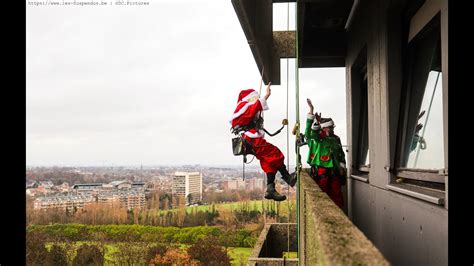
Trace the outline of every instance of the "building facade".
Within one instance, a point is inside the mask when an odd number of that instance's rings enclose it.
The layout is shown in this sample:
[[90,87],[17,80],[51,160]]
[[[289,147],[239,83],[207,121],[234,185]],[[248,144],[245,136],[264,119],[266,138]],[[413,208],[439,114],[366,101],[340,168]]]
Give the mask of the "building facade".
[[173,178],[172,191],[173,200],[175,204],[180,205],[193,204],[202,201],[202,174],[198,172],[176,172]]
[[246,184],[245,180],[239,179],[235,180],[227,180],[223,182],[223,187],[224,191],[237,190],[242,190],[246,189]]
[[[260,73],[265,84],[280,85],[280,58],[296,58],[297,68],[345,67],[346,71],[346,105],[348,168],[347,194],[345,198],[347,214],[351,221],[376,247],[392,265],[448,265],[448,212],[449,208],[448,165],[448,61],[449,57],[448,40],[448,0],[414,0],[410,1],[346,0],[322,1],[231,0]],[[273,4],[295,1],[296,31],[273,31]],[[307,187],[299,187],[299,228],[326,220],[318,218],[305,203],[312,202],[316,194]],[[315,250],[319,238],[299,229],[300,261],[302,265],[314,265],[315,261],[308,259]]]
[[[107,184],[98,183],[76,184],[72,186],[72,194],[70,190],[65,188],[66,184],[59,186],[65,189],[60,193],[49,193],[50,195],[35,198],[34,209],[82,209],[89,205],[94,204],[106,205],[115,208],[128,208],[126,209],[143,208],[146,206],[145,182],[113,181]],[[31,189],[27,189],[27,194],[32,194]]]

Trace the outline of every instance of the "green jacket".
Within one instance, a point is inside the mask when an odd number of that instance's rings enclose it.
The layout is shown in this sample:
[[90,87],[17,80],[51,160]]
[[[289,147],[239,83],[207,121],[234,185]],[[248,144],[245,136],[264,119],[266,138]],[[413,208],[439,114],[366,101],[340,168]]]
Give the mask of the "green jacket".
[[328,136],[322,139],[320,136],[321,129],[316,131],[311,128],[314,118],[308,117],[306,124],[305,135],[309,148],[309,152],[307,160],[307,163],[312,166],[321,166],[327,168],[334,168],[339,169],[341,163],[343,163],[345,168],[345,156],[340,139],[337,135]]

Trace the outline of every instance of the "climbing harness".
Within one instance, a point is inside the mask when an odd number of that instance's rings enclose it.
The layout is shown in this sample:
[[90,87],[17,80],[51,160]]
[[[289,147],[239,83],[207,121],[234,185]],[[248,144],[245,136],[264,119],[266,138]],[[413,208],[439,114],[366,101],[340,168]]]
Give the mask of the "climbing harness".
[[[258,130],[263,130],[267,135],[274,136],[281,132],[281,131],[288,123],[287,119],[283,119],[282,123],[282,127],[273,133],[269,133],[263,126],[263,119],[260,115],[256,122],[253,122],[247,125],[238,125],[233,128],[231,128],[231,132],[237,136],[232,139],[232,143],[233,155],[238,156],[243,155],[243,179],[245,179],[244,165],[252,162],[255,157],[254,148],[266,146],[271,144],[269,143],[258,145],[254,145],[243,137],[243,133],[251,129],[251,128],[255,128]],[[247,163],[247,155],[254,155],[251,161]]]

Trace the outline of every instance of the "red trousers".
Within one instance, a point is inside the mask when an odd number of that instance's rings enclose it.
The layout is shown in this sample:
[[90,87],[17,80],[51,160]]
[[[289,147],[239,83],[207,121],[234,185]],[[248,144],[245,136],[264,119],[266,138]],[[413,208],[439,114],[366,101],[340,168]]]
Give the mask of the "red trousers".
[[330,169],[322,167],[318,167],[318,177],[314,179],[324,192],[328,194],[328,195],[333,201],[336,205],[343,209],[344,204],[343,197],[341,189],[341,183],[339,178],[338,173],[335,173]]
[[263,138],[251,138],[245,135],[244,134],[245,139],[252,144],[253,149],[256,157],[260,162],[262,170],[266,173],[276,173],[280,167],[284,164],[284,156],[282,152],[275,146],[268,142]]

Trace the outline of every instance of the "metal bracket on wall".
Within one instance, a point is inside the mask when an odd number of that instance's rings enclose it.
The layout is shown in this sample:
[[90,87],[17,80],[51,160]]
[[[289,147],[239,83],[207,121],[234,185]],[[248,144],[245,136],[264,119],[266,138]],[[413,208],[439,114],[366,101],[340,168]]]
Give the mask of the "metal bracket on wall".
[[441,175],[448,176],[448,169],[446,168],[442,169],[439,169],[439,170],[438,174]]

